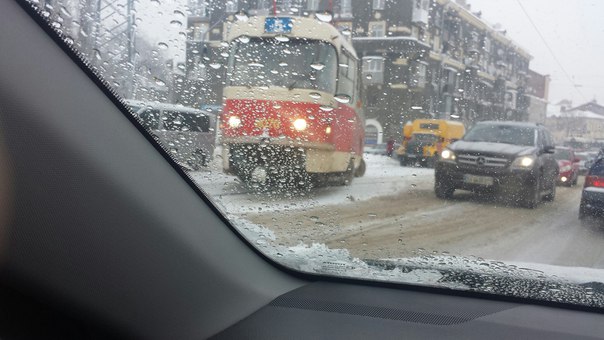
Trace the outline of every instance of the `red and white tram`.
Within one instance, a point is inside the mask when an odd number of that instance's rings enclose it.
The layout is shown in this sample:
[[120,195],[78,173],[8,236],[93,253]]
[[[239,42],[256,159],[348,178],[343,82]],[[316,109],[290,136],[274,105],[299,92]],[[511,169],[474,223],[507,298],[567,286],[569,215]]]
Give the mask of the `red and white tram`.
[[364,121],[360,98],[360,73],[356,54],[351,44],[331,24],[310,18],[294,17],[257,17],[232,23],[226,32],[229,45],[229,61],[226,86],[224,90],[224,107],[221,119],[224,171],[239,176],[244,182],[265,184],[294,183],[301,185],[323,183],[334,180],[342,184],[351,183],[353,176],[362,176],[365,170],[365,164],[362,158],[364,141]]

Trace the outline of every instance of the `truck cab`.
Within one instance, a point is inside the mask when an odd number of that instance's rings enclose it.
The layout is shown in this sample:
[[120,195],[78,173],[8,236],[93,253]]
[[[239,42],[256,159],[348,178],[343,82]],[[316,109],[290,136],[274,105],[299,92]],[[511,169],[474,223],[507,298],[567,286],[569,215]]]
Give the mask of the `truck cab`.
[[403,131],[404,138],[401,146],[397,149],[396,153],[402,166],[419,164],[423,166],[433,167],[438,157],[439,152],[455,141],[461,139],[465,133],[465,128],[463,124],[459,122],[446,120],[426,119],[419,119],[408,123],[404,126]]

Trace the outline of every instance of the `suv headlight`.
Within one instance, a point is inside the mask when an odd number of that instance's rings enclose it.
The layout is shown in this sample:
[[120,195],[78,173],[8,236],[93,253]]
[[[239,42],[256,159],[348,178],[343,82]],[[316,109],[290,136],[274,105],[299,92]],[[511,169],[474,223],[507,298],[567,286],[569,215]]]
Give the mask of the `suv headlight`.
[[441,161],[450,162],[454,163],[456,158],[454,152],[448,149],[446,149],[441,152],[440,157]]
[[513,169],[532,169],[532,168],[535,163],[535,157],[531,155],[532,156],[521,156],[516,158],[511,165]]

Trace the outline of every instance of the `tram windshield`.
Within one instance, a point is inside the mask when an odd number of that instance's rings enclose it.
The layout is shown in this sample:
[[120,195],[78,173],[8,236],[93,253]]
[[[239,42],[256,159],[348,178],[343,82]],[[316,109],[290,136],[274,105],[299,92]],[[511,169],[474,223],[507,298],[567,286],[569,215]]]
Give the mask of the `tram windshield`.
[[252,86],[256,87],[269,86],[287,87],[291,89],[295,88],[312,89],[329,93],[336,93],[337,58],[335,48],[330,44],[314,40],[300,39],[289,39],[285,42],[283,38],[249,38],[245,37],[234,40],[230,62],[230,86]]

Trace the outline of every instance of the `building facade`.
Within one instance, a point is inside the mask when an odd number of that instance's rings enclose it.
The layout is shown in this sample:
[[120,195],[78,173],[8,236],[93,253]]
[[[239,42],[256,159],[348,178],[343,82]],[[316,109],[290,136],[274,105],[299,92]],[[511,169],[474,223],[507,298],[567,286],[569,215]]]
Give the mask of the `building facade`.
[[528,113],[528,120],[537,123],[545,124],[548,103],[550,78],[549,75],[543,75],[531,70],[529,70],[527,85],[527,94],[529,102]]
[[239,11],[243,10],[250,15],[270,15],[276,10],[279,15],[310,15],[314,12],[333,12],[333,24],[351,39],[359,57],[362,61],[363,102],[368,125],[368,134],[382,140],[383,136],[400,138],[402,127],[407,121],[422,117],[429,117],[460,120],[469,125],[477,121],[494,119],[515,120],[528,120],[530,100],[527,91],[530,55],[507,37],[504,32],[488,25],[462,1],[438,0],[277,0],[231,0],[225,1],[191,0],[189,4],[191,14],[188,19],[187,78],[189,85],[206,93],[196,98],[202,103],[220,105],[225,78],[224,59],[220,48],[226,22],[233,20]]

